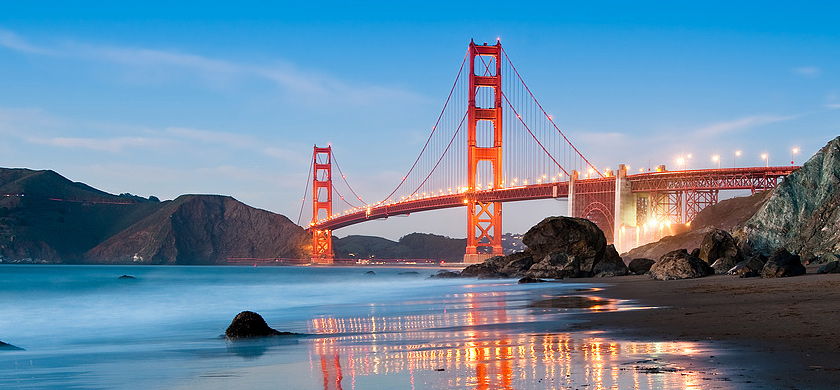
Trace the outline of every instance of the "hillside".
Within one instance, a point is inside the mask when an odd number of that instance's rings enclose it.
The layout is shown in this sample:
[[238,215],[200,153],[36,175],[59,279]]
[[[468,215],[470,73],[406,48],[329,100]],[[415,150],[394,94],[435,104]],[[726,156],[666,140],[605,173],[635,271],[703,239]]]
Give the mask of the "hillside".
[[334,238],[333,245],[336,257],[341,258],[353,258],[362,259],[367,258],[396,259],[428,259],[443,260],[449,262],[459,262],[463,260],[466,244],[466,239],[455,239],[439,235],[420,233],[413,233],[402,237],[398,242],[379,237],[354,235],[338,239]]
[[228,257],[298,257],[302,255],[304,231],[285,217],[245,205],[232,198],[212,195],[187,195],[172,201],[160,202],[155,198],[146,199],[128,194],[114,195],[96,189],[82,183],[73,182],[52,171],[0,168],[0,262],[36,262],[74,264],[94,262],[99,263],[120,263],[133,262],[135,253],[143,257],[147,263],[172,264],[195,264],[222,263]]

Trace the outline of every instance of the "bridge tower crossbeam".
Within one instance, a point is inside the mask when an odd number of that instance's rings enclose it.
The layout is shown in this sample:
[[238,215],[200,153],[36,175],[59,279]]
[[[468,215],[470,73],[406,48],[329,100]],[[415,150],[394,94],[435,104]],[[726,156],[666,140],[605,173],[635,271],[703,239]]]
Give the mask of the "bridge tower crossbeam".
[[[332,153],[330,144],[324,148],[320,148],[315,145],[313,152],[313,214],[312,225],[317,224],[322,210],[326,213],[325,218],[332,217]],[[312,228],[312,262],[322,264],[331,264],[333,260],[332,240],[331,229],[324,229]]]
[[[480,262],[489,255],[477,252],[479,247],[489,247],[493,255],[504,255],[501,243],[502,231],[502,209],[500,201],[481,201],[474,195],[480,185],[477,180],[480,162],[489,162],[492,167],[492,189],[502,188],[502,98],[501,67],[502,53],[500,41],[493,45],[477,45],[471,40],[469,48],[469,68],[467,158],[468,193],[467,198],[468,217],[467,226],[467,243],[464,263]],[[490,89],[493,97],[492,107],[478,107],[476,99],[477,92],[482,88]],[[482,134],[482,146],[478,145],[477,128],[480,122],[485,122],[492,126],[492,142],[486,142],[486,134]],[[481,62],[476,70],[476,58]]]

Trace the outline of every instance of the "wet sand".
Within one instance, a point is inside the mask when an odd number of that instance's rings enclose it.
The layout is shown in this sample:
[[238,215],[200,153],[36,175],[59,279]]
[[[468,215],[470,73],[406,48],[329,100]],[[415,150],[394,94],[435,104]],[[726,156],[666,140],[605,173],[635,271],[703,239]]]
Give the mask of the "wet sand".
[[586,315],[587,322],[576,325],[578,330],[599,329],[628,339],[709,342],[719,348],[733,352],[734,360],[708,358],[716,364],[742,367],[745,376],[754,377],[771,388],[786,389],[827,389],[840,388],[840,308],[836,300],[840,290],[840,274],[818,275],[816,266],[809,266],[807,275],[782,279],[741,278],[725,275],[718,275],[697,279],[673,281],[655,281],[646,276],[632,276],[597,280],[610,285],[598,295],[608,298],[630,299],[641,305],[659,307],[651,310],[605,312]]

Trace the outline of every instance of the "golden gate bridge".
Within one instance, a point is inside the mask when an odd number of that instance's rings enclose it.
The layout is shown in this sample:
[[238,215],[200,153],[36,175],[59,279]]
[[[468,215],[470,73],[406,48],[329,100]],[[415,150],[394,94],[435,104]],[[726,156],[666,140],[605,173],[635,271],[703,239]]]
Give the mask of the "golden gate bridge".
[[[464,263],[474,263],[502,253],[502,202],[557,198],[567,198],[569,216],[586,218],[597,224],[621,252],[627,237],[636,239],[659,226],[690,223],[701,209],[717,203],[720,190],[750,190],[754,192],[772,188],[798,167],[786,166],[667,171],[662,165],[653,172],[630,174],[627,166],[619,165],[618,169],[600,171],[576,148],[537,100],[497,39],[495,46],[471,42],[442,110],[417,158],[389,195],[375,202],[367,203],[350,185],[340,167],[331,146],[315,147],[298,224],[308,198],[312,202],[313,214],[308,229],[312,235],[312,262],[332,263],[332,231],[365,221],[418,212],[457,207],[467,207],[467,243]],[[333,212],[334,200],[348,207],[343,212]]]

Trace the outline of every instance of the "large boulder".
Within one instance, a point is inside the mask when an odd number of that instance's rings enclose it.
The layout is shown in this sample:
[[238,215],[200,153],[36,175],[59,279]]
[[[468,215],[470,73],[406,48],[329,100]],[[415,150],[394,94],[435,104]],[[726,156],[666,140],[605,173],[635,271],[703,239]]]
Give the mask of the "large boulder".
[[603,258],[599,261],[595,262],[589,272],[594,276],[622,276],[627,275],[629,271],[627,266],[619,255],[614,245],[611,244],[606,247]]
[[551,254],[558,253],[564,253],[578,260],[583,264],[589,262],[593,264],[602,258],[607,245],[603,231],[590,221],[585,219],[557,216],[559,217],[548,217],[530,229],[523,237],[523,243],[533,255],[534,259],[542,259]]
[[225,332],[225,336],[229,339],[236,339],[274,336],[283,335],[289,335],[289,332],[280,332],[268,326],[264,319],[257,313],[250,311],[243,311],[236,315]]
[[744,274],[751,273],[757,274],[761,272],[768,259],[762,255],[754,255],[748,259],[738,263],[733,267],[726,272],[731,275],[736,275],[743,276]]
[[761,271],[762,278],[773,278],[795,276],[806,274],[806,269],[802,264],[798,255],[792,254],[785,248],[780,248],[773,253]]
[[502,274],[501,269],[511,261],[506,256],[495,256],[486,260],[482,263],[474,264],[467,267],[461,272],[460,276],[465,277],[491,278],[498,277],[507,277],[512,275]]
[[802,167],[785,178],[773,191],[768,199],[748,221],[733,230],[733,235],[738,241],[748,243],[753,253],[769,254],[777,248],[784,247],[793,253],[810,253],[816,256],[826,253],[840,253],[840,227],[840,165],[840,137],[836,137],[807,161]]
[[684,249],[680,249],[668,253],[662,256],[662,258],[651,267],[650,274],[654,279],[663,280],[669,280],[693,278],[698,278],[713,274],[714,270],[704,261],[699,258],[690,254]]
[[699,249],[698,257],[710,264],[719,263],[719,267],[713,267],[719,273],[724,273],[741,261],[745,260],[745,256],[740,249],[735,239],[726,231],[719,229],[711,229],[704,237]]
[[655,260],[647,258],[638,258],[632,260],[628,266],[629,272],[633,274],[640,275],[647,273],[655,262]]

